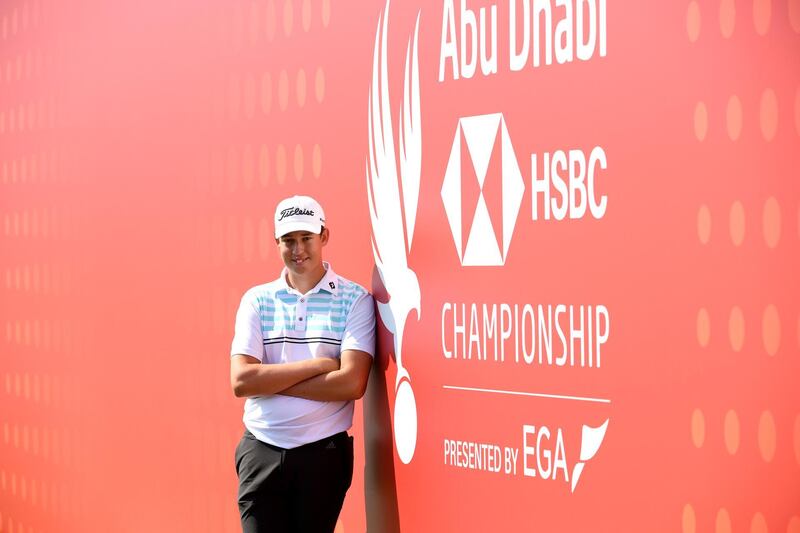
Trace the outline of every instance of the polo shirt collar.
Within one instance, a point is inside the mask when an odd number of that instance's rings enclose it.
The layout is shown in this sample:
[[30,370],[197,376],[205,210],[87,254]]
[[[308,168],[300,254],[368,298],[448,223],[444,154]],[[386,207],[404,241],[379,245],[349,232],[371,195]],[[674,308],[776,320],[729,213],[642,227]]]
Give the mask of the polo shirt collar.
[[[322,290],[335,295],[339,288],[338,277],[333,270],[328,262],[323,261],[323,265],[325,269],[325,274],[315,287],[308,292],[308,294],[314,294]],[[289,286],[287,279],[288,275],[288,270],[285,266],[281,273],[280,281],[283,289],[290,293],[300,293],[296,290]]]

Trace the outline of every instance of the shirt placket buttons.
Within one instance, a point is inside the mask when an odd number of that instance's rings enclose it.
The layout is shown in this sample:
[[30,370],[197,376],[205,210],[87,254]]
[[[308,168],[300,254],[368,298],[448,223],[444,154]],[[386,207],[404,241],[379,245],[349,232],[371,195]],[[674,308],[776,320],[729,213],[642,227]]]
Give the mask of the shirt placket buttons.
[[305,298],[300,298],[299,300],[300,304],[298,306],[296,329],[301,330],[305,329],[304,319],[306,313]]

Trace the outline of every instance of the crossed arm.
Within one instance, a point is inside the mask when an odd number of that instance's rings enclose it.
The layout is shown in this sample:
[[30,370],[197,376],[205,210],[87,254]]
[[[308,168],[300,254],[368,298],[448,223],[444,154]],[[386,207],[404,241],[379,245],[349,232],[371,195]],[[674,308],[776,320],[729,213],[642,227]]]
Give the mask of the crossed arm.
[[368,353],[356,350],[346,350],[341,353],[340,359],[322,357],[290,363],[262,364],[256,357],[240,354],[231,357],[231,384],[234,394],[238,397],[242,397],[280,394],[321,401],[337,401],[358,399],[364,394],[373,358]]

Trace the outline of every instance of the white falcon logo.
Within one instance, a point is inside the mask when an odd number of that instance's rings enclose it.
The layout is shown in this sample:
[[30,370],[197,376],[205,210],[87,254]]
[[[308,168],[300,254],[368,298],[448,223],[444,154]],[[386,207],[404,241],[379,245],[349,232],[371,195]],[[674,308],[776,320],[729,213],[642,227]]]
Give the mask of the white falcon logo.
[[393,423],[396,448],[402,462],[407,465],[414,456],[417,431],[416,405],[409,374],[402,363],[402,345],[404,325],[412,309],[420,316],[421,295],[417,276],[408,266],[407,255],[411,247],[419,194],[421,166],[421,134],[417,48],[419,21],[418,15],[412,43],[410,38],[406,55],[403,99],[399,122],[399,159],[400,183],[398,177],[388,87],[387,60],[387,41],[389,0],[378,22],[373,59],[373,71],[369,97],[369,151],[366,172],[368,195],[372,228],[372,245],[376,266],[383,284],[390,296],[389,303],[377,303],[381,320],[394,337],[394,349],[397,372],[394,418]]

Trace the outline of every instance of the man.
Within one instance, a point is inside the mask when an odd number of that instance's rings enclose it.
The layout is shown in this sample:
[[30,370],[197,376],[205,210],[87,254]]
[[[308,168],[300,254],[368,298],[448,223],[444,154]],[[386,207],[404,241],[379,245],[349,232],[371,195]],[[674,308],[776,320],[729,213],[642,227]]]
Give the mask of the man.
[[374,354],[375,326],[373,299],[364,288],[335,274],[329,264],[322,261],[322,252],[331,237],[321,206],[310,197],[296,196],[280,201],[275,212],[275,235],[277,247],[285,266],[278,280],[248,290],[240,302],[231,353],[231,384],[236,397],[246,397],[243,419],[246,429],[236,451],[236,466],[239,479],[238,503],[244,532],[332,532],[353,476],[353,442],[346,432],[352,425],[354,400],[363,396]]

